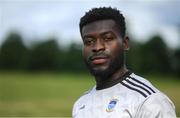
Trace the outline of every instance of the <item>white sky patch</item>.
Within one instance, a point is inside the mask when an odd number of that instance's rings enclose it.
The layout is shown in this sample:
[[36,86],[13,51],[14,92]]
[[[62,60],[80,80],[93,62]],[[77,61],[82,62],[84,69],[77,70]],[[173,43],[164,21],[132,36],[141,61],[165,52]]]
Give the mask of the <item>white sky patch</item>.
[[[152,36],[152,34],[157,28],[157,17],[153,14],[147,10],[145,8],[142,12],[142,9],[136,9],[136,11],[131,11],[129,15],[127,15],[127,22],[128,20],[127,24],[130,31],[129,31],[130,33],[133,37],[134,38],[139,41],[143,41],[143,42],[147,40],[148,38],[148,37]],[[133,16],[134,12],[139,15],[134,15]]]
[[167,45],[168,43],[168,46],[172,47],[170,48],[179,47],[180,45],[180,32],[178,32],[178,29],[174,27],[170,26],[164,26],[166,27],[162,26],[159,30],[159,33],[162,34],[162,37],[165,41]]

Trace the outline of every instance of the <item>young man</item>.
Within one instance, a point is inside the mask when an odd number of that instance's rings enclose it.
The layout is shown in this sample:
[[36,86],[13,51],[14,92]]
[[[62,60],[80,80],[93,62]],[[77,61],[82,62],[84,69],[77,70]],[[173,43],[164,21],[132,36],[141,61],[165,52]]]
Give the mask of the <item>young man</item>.
[[101,8],[95,8],[86,13],[81,19],[80,24],[80,31],[83,41],[84,45],[83,50],[83,56],[86,64],[91,73],[95,77],[96,85],[91,90],[82,95],[79,99],[75,104],[73,110],[73,118],[175,118],[176,116],[175,112],[175,108],[173,104],[169,98],[153,86],[150,82],[143,78],[133,73],[128,70],[125,64],[124,54],[129,48],[129,40],[126,34],[125,19],[121,13],[116,9],[108,8],[105,7]]

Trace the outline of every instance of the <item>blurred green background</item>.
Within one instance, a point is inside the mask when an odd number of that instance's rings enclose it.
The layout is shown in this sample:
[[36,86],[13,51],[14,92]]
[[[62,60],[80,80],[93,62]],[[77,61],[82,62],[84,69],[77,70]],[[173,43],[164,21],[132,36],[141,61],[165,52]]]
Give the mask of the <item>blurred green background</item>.
[[[71,111],[74,103],[79,97],[81,95],[95,84],[92,76],[88,74],[87,70],[83,62],[81,51],[81,45],[73,43],[65,49],[60,48],[57,44],[55,39],[49,39],[48,41],[42,42],[37,43],[28,48],[24,45],[23,40],[20,34],[13,32],[8,36],[2,44],[0,50],[0,116],[71,116]],[[148,79],[158,88],[168,95],[172,101],[175,103],[177,115],[180,115],[180,85],[180,60],[180,49],[171,49],[167,47],[163,40],[160,36],[153,36],[149,41],[143,44],[131,40],[131,50],[126,54],[127,61],[127,65],[130,70]]]
[[0,117],[5,117],[9,116],[16,117],[22,116],[23,117],[33,116],[37,117],[50,116],[64,116],[71,117],[71,113],[74,102],[86,91],[95,85],[94,79],[88,72],[83,62],[81,53],[82,43],[78,25],[80,18],[85,12],[93,7],[106,6],[116,7],[121,10],[127,19],[127,26],[131,44],[130,49],[127,53],[126,58],[127,67],[133,72],[150,80],[155,86],[168,95],[170,99],[175,103],[177,116],[180,116],[180,43],[180,29],[179,0],[169,1],[152,1],[148,2],[136,0],[124,2],[110,0],[105,2],[99,1],[80,2],[50,0],[40,1],[29,0],[25,1],[19,0],[0,0]]
[[[82,58],[81,51],[82,45],[77,43],[73,43],[64,49],[57,45],[56,39],[52,39],[42,42],[37,42],[28,47],[24,45],[22,36],[16,32],[11,32],[5,39],[0,48],[0,116],[67,116],[71,116],[73,104],[79,97],[81,95],[95,84],[92,76],[89,75]],[[180,52],[180,48],[173,49],[169,48],[164,42],[162,37],[155,35],[150,38],[146,43],[135,42],[131,37],[131,48],[126,56],[128,69],[148,79],[158,88],[168,95],[174,103],[176,107],[176,112],[179,117],[180,113],[180,92],[179,94],[180,86]]]
[[[74,103],[82,93],[89,89],[95,84],[93,78],[88,73],[81,54],[82,45],[79,43],[72,43],[65,48],[58,45],[56,38],[50,38],[45,41],[34,42],[31,46],[26,46],[23,42],[23,38],[20,33],[13,31],[6,36],[0,47],[0,116],[67,116],[71,116],[71,111]],[[126,56],[127,62],[127,67],[132,71],[150,80],[158,88],[168,95],[174,103],[176,107],[176,111],[178,116],[180,115],[180,93],[178,92],[180,89],[180,48],[169,48],[164,41],[162,37],[158,35],[154,35],[146,42],[142,43],[135,41],[131,36],[131,47]]]

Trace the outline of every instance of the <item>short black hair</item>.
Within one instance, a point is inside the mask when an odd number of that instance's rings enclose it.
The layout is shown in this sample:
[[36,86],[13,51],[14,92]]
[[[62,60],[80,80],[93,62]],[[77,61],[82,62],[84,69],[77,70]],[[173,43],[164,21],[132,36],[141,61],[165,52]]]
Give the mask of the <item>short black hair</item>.
[[123,37],[125,36],[126,28],[125,23],[125,19],[123,15],[122,13],[121,15],[121,12],[115,8],[107,7],[101,7],[97,8],[94,8],[90,10],[87,12],[86,13],[83,17],[81,17],[79,25],[80,29],[81,36],[82,34],[82,30],[83,26],[87,25],[88,24],[99,20],[103,20],[110,19],[114,20],[116,24],[117,24],[120,31],[120,35]]

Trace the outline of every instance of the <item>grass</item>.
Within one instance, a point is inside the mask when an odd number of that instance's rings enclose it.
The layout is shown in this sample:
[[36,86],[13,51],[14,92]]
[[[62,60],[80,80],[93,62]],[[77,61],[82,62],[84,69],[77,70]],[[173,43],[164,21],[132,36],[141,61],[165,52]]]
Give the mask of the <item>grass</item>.
[[[71,116],[71,111],[74,103],[83,93],[89,89],[94,85],[94,81],[90,75],[86,74],[60,73],[38,73],[6,72],[0,72],[0,116],[38,116]],[[180,82],[175,80],[174,78],[170,79],[159,76],[146,76],[149,78],[154,78],[150,81],[157,87],[169,96],[172,100],[176,106],[176,111],[178,116],[180,116],[180,93],[177,91],[180,91]]]

